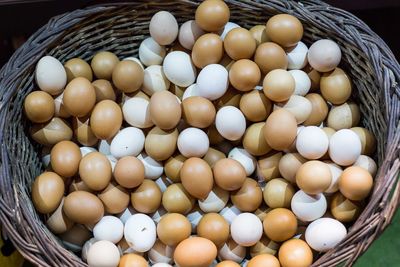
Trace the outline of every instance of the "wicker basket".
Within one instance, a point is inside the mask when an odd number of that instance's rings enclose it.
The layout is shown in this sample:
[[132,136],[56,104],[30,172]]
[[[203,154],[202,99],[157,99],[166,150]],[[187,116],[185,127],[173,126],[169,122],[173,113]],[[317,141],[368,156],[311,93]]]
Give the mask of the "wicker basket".
[[[0,208],[0,220],[7,235],[26,258],[39,266],[88,266],[76,256],[62,247],[55,236],[45,226],[33,207],[30,198],[30,189],[32,181],[42,170],[40,158],[40,147],[29,138],[28,130],[29,126],[22,113],[22,104],[26,95],[35,89],[34,74],[35,65],[42,56],[49,54],[63,61],[78,56],[88,61],[96,51],[109,50],[122,57],[135,55],[141,41],[149,35],[148,24],[151,17],[157,10],[170,10],[181,22],[193,18],[195,9],[199,1],[185,0],[159,1],[143,1],[95,6],[55,17],[33,35],[12,57],[0,71],[0,141],[1,145]],[[398,182],[400,131],[398,124],[400,112],[400,86],[400,67],[387,45],[361,21],[349,13],[315,0],[290,1],[266,0],[227,0],[231,10],[231,20],[247,28],[256,24],[264,24],[271,15],[279,13],[288,13],[294,15],[301,20],[305,28],[305,41],[309,44],[315,40],[327,37],[336,41],[341,47],[343,55],[343,66],[350,74],[357,89],[354,93],[364,115],[362,124],[373,132],[377,138],[378,144],[376,159],[380,167],[375,182],[374,191],[366,208],[356,222],[350,229],[347,238],[334,249],[320,256],[313,266],[333,266],[344,262],[346,266],[351,265],[368,247],[389,223],[399,202],[400,187]]]

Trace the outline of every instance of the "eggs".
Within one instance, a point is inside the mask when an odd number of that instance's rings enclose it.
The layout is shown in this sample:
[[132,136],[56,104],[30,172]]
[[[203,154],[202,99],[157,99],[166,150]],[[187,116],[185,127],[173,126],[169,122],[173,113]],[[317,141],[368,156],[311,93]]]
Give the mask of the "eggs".
[[112,242],[104,240],[96,242],[89,248],[89,249],[87,253],[87,261],[89,265],[90,266],[97,267],[106,266],[113,267],[117,267],[120,261],[120,254],[118,248]]
[[216,0],[207,0],[200,4],[197,8],[195,14],[195,20],[197,24],[202,29],[206,31],[217,31],[223,28],[229,20],[230,16],[230,11],[227,5],[223,2]]
[[196,67],[202,68],[210,64],[214,64],[220,62],[222,58],[224,53],[223,46],[223,42],[220,37],[216,34],[212,33],[208,33],[199,37],[195,42],[192,49],[192,60]]
[[238,108],[230,106],[227,106],[220,109],[217,113],[215,122],[217,130],[223,137],[229,140],[234,141],[240,139],[244,133],[246,129],[246,123],[245,118],[242,112]]
[[43,56],[39,61],[36,66],[35,73],[35,79],[38,86],[41,90],[48,93],[52,95],[57,95],[62,92],[67,82],[67,74],[63,66],[60,61],[55,58],[51,56]]
[[308,61],[311,66],[316,70],[322,72],[327,72],[332,70],[337,67],[341,59],[341,51],[339,47],[336,43],[331,40],[327,39],[321,39],[312,44],[309,49],[308,54]]
[[152,219],[148,216],[144,214],[134,214],[127,220],[124,226],[124,235],[125,239],[131,248],[132,247],[135,251],[141,252],[145,252],[151,249],[154,244],[156,240],[156,227]]
[[338,221],[334,219],[328,218],[322,218],[317,220],[316,220],[309,225],[306,230],[305,237],[307,242],[314,250],[323,252],[328,250],[334,247],[341,241],[346,237],[347,231],[344,225]]
[[165,74],[169,81],[170,81],[178,86],[186,87],[194,83],[196,76],[197,72],[195,67],[192,62],[190,56],[184,52],[180,51],[174,51],[166,55],[164,59],[163,64],[163,69]]
[[179,134],[177,142],[177,146],[181,154],[186,157],[200,157],[204,156],[207,152],[209,147],[209,140],[205,132],[197,128],[190,127],[184,130]]
[[224,95],[228,88],[229,82],[228,75],[228,71],[222,65],[218,64],[211,64],[204,67],[200,72],[197,78],[196,89],[197,95],[204,97],[210,100],[215,100],[219,98]]
[[259,241],[263,233],[263,229],[262,224],[259,218],[255,215],[251,213],[242,213],[237,216],[233,220],[231,225],[231,229],[232,239],[237,243],[242,246],[248,247],[254,245],[258,241]]
[[24,104],[24,111],[26,115],[29,120],[35,123],[42,123],[47,121],[51,119],[55,112],[55,106],[54,99],[47,93],[43,91],[34,91],[29,94],[25,99]]
[[301,39],[303,35],[303,27],[300,21],[295,17],[291,15],[287,14],[279,14],[272,17],[267,21],[265,30],[268,38],[272,41],[284,47],[290,47],[296,45]]
[[155,41],[161,45],[168,45],[172,43],[177,38],[178,32],[178,24],[175,18],[171,13],[164,11],[160,11],[155,14],[151,17],[149,28],[150,34]]

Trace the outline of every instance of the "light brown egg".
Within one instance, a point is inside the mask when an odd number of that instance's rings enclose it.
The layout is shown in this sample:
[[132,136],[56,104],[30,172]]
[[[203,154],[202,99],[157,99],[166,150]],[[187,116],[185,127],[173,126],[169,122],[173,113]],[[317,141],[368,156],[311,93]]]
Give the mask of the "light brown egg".
[[276,150],[284,150],[290,147],[297,135],[297,122],[293,114],[288,111],[284,109],[279,109],[272,112],[266,121],[264,128],[264,136],[266,140],[270,147]]
[[82,77],[78,77],[69,82],[66,87],[63,94],[63,102],[64,106],[68,112],[70,114],[77,117],[81,117],[89,114],[93,108],[96,102],[96,94],[94,88],[90,82],[90,81]]
[[186,214],[192,210],[195,202],[194,198],[187,192],[181,183],[175,183],[167,187],[162,196],[162,202],[163,206],[167,211],[171,213],[175,213]]
[[220,62],[224,54],[223,42],[219,35],[212,33],[208,33],[199,37],[194,44],[191,55],[193,63],[196,67],[201,68],[205,67],[206,65],[213,64]]
[[85,224],[94,224],[98,222],[102,218],[104,214],[104,207],[102,203],[97,196],[91,193],[83,191],[76,191],[71,193],[65,198],[64,203],[63,210],[69,219],[76,223]]
[[210,126],[214,122],[216,114],[216,110],[214,106],[211,101],[203,97],[197,96],[193,96],[188,98],[187,98],[182,101],[182,111],[183,119],[190,125],[194,127],[201,128],[205,128]]
[[76,191],[84,191],[92,193],[95,192],[87,186],[84,181],[82,181],[80,177],[75,177],[70,184],[68,189],[68,193],[70,193]]
[[267,154],[270,150],[271,152],[271,148],[266,141],[264,137],[263,130],[264,130],[265,122],[258,122],[260,123],[255,123],[249,126],[246,131],[244,135],[242,143],[246,151],[255,156],[261,156]]
[[229,71],[229,80],[232,86],[236,89],[243,92],[252,90],[259,84],[261,77],[261,73],[259,67],[252,61],[248,59],[241,59],[233,63]]
[[276,208],[267,213],[263,223],[264,232],[268,238],[272,240],[277,242],[281,242],[287,240],[292,237],[293,237],[297,230],[297,219],[293,212],[288,209],[282,208]]
[[279,249],[279,243],[277,243],[271,240],[265,236],[263,235],[261,239],[256,244],[251,247],[250,248],[250,253],[251,257],[254,257],[261,254],[265,254],[276,255]]
[[263,193],[263,197],[265,202],[269,207],[274,208],[290,208],[292,198],[295,193],[295,189],[289,182],[284,179],[280,178],[276,178],[269,181],[265,186]]
[[144,72],[142,67],[138,63],[131,60],[124,60],[119,62],[118,62],[113,70],[112,75],[112,81],[116,88],[123,92],[130,93],[139,90],[143,83],[144,77]]
[[262,202],[262,189],[254,179],[250,178],[246,178],[246,179],[240,189],[231,193],[230,198],[232,202],[237,208],[243,212],[252,212],[256,210],[260,206]]
[[200,220],[197,226],[197,235],[201,237],[205,238],[211,241],[215,244],[218,249],[225,244],[229,237],[230,230],[229,229],[229,224],[224,217],[217,213],[206,213]]
[[245,170],[241,164],[237,161],[229,158],[225,158],[218,161],[214,166],[213,171],[215,183],[220,187],[225,190],[229,191],[238,190],[242,186],[246,179],[246,174]]
[[298,153],[288,153],[283,156],[279,162],[279,171],[282,177],[293,184],[297,183],[296,182],[296,174],[301,165],[308,161],[304,158]]
[[162,129],[167,130],[175,128],[179,122],[181,118],[181,107],[177,97],[168,91],[161,91],[154,93],[151,97],[149,106],[151,119],[155,125]]
[[214,101],[214,105],[215,104],[217,108],[221,108],[225,106],[233,106],[238,108],[242,96],[241,92],[237,90],[230,86],[229,85],[228,89],[222,97]]
[[295,81],[292,75],[288,71],[280,69],[276,69],[269,72],[265,77],[263,81],[263,91],[266,96],[271,100],[276,102],[280,102],[287,101],[293,93],[295,89]]
[[40,175],[36,177],[32,185],[32,192],[31,190],[32,197],[32,201],[37,211],[44,214],[47,214],[55,211],[60,204],[62,200],[64,192],[64,182],[62,178],[57,174],[53,172],[45,172]]
[[79,58],[72,58],[65,63],[64,66],[67,76],[67,81],[69,82],[75,78],[79,77],[83,77],[91,81],[93,80],[93,75],[92,70],[89,64],[85,61]]
[[330,204],[330,210],[334,218],[342,222],[351,222],[355,220],[359,215],[360,214],[363,207],[361,203],[359,202],[350,200],[345,197],[339,192],[337,192],[332,198]]
[[27,95],[24,101],[24,111],[26,115],[29,120],[35,123],[42,123],[50,120],[54,115],[55,111],[55,107],[54,100],[51,95],[43,91],[34,91]]
[[174,258],[176,263],[181,267],[209,267],[217,255],[217,247],[209,240],[205,238],[199,237],[191,237],[182,241],[176,248],[174,254]]
[[315,91],[320,89],[320,82],[321,74],[310,66],[311,65],[306,65],[302,70],[306,72],[311,81],[311,91]]
[[312,111],[312,105],[310,101],[306,98],[302,96],[298,95],[292,95],[287,101],[279,103],[274,104],[274,110],[282,108],[292,113],[295,117],[298,124],[300,124],[304,122],[310,115]]
[[254,60],[264,74],[266,74],[275,69],[281,69],[286,70],[288,66],[288,61],[287,56],[283,48],[276,44],[272,42],[266,42],[259,45],[255,51]]
[[279,253],[279,260],[282,266],[283,267],[309,267],[313,262],[313,254],[311,249],[305,241],[298,239],[292,239],[283,243],[280,248]]
[[177,147],[178,131],[177,129],[169,130],[163,130],[158,127],[153,127],[147,135],[145,141],[145,150],[148,155],[154,159],[158,161],[162,161],[167,159],[173,155]]
[[266,267],[264,266],[273,267],[279,267],[281,266],[278,259],[274,256],[269,254],[261,254],[254,257],[247,263],[247,267]]
[[254,122],[258,122],[266,120],[266,119],[270,113],[272,108],[272,104],[270,100],[264,95],[262,91],[256,89],[242,95],[239,106],[241,111],[242,111],[247,120]]
[[74,223],[67,217],[63,211],[64,200],[63,198],[58,207],[50,216],[47,220],[46,223],[47,227],[55,234],[59,234],[63,233],[67,231],[72,227]]
[[269,154],[259,159],[257,163],[257,175],[260,181],[261,180],[268,181],[274,178],[280,177],[280,174],[278,166],[280,161],[282,157],[282,152],[276,152],[274,151]]
[[98,141],[98,139],[94,134],[90,126],[90,123],[89,116],[84,116],[86,117],[73,117],[72,119],[72,123],[74,135],[76,139],[81,145],[88,146],[94,146]]
[[149,265],[146,259],[143,257],[139,255],[137,255],[133,253],[129,253],[122,256],[119,262],[119,263],[118,267],[148,267]]
[[131,156],[125,156],[117,161],[115,166],[113,175],[117,183],[124,187],[129,189],[134,188],[140,185],[143,181],[145,177],[145,169],[143,164],[140,160],[135,157]]
[[71,177],[75,175],[78,171],[80,161],[82,157],[81,152],[78,146],[74,142],[70,141],[61,141],[52,148],[50,157],[51,159],[51,164],[52,168],[55,172],[61,176],[66,177]]
[[188,159],[184,162],[182,167],[180,171],[181,180],[182,184],[187,191],[194,197],[198,199],[203,200],[208,196],[213,187],[213,174],[211,168],[205,160],[193,157]]
[[135,189],[131,194],[131,203],[134,209],[139,212],[144,213],[152,213],[156,211],[161,205],[162,193],[158,185],[154,181],[147,179],[145,179],[140,186]]
[[328,115],[327,122],[327,126],[332,128],[336,130],[345,129],[347,129],[352,127],[357,126],[360,120],[360,111],[358,105],[352,102],[347,102],[343,104],[338,106],[334,106],[330,111]]
[[95,55],[91,61],[91,66],[93,71],[95,75],[98,79],[102,79],[111,80],[112,77],[112,73],[115,67],[118,63],[119,61],[118,57],[114,54],[110,52],[106,51],[102,51],[95,54]]
[[328,114],[328,106],[326,102],[322,97],[320,94],[314,93],[310,93],[312,94],[307,94],[305,97],[311,102],[312,106],[312,110],[310,116],[302,123],[306,126],[308,126],[313,125],[318,126],[324,121]]
[[96,96],[96,103],[97,103],[103,100],[109,100],[116,101],[116,97],[115,90],[112,84],[108,81],[104,79],[99,79],[94,81],[93,80],[92,84],[95,90]]
[[215,124],[212,124],[207,130],[207,135],[209,139],[210,143],[210,145],[215,145],[219,144],[225,140],[219,133],[217,129],[216,128]]
[[330,187],[332,176],[329,166],[325,163],[317,160],[312,160],[303,164],[298,170],[296,174],[296,182],[299,188],[308,194],[318,194],[323,192]]
[[199,5],[196,10],[195,15],[195,20],[197,24],[205,31],[214,32],[222,29],[229,20],[230,16],[230,12],[229,8],[223,1],[217,0],[206,0]]
[[239,267],[241,266],[237,263],[233,261],[229,260],[225,260],[220,262],[214,267]]
[[224,45],[225,51],[228,55],[228,56],[234,60],[245,59],[250,59],[253,55],[255,51],[257,46],[256,41],[252,35],[251,32],[244,28],[238,27],[240,28],[235,28],[229,31],[224,40]]
[[176,246],[182,241],[190,236],[191,232],[191,225],[189,221],[186,217],[181,214],[177,213],[167,213],[161,217],[161,219],[157,225],[157,235],[160,240],[165,244],[169,246]]
[[55,98],[54,101],[55,108],[54,115],[56,117],[63,118],[65,119],[71,117],[71,114],[69,114],[65,107],[63,103],[63,94],[61,94]]
[[216,162],[217,162],[221,159],[226,158],[226,155],[222,152],[214,148],[210,147],[207,152],[203,157],[203,161],[204,160],[208,163],[211,168],[214,168]]
[[371,156],[375,152],[376,146],[376,139],[372,132],[365,128],[361,127],[354,127],[350,129],[358,135],[360,139],[362,147],[361,154],[363,155],[367,155]]
[[174,182],[180,182],[181,178],[180,175],[180,171],[182,167],[184,162],[187,158],[180,154],[178,154],[173,156],[172,156],[165,162],[164,167],[164,172],[166,176]]
[[352,87],[350,79],[347,75],[342,69],[337,67],[333,71],[329,72],[323,74],[320,80],[320,88],[322,96],[328,101],[333,104],[338,105],[343,103],[347,101],[350,96],[352,91]]
[[111,164],[107,157],[103,154],[99,152],[92,152],[85,155],[81,160],[79,166],[79,174],[81,178],[90,189],[97,191],[102,190],[106,188],[110,181],[112,176],[112,171]]
[[356,166],[352,166],[345,169],[339,179],[339,189],[342,194],[347,198],[351,200],[357,201],[365,199],[369,194],[373,186],[373,179],[370,173],[366,170],[360,167]]
[[268,37],[267,37],[265,29],[267,27],[264,25],[255,25],[249,30],[253,36],[256,41],[257,45],[258,46],[263,43],[268,42]]
[[98,197],[102,202],[104,206],[106,212],[112,214],[117,214],[122,212],[128,207],[130,200],[130,196],[126,189],[114,182],[111,182],[99,195],[98,193]]
[[100,139],[109,139],[113,137],[119,130],[122,124],[123,117],[122,116],[122,112],[120,106],[114,102],[110,100],[104,100],[95,105],[90,118],[91,128],[94,134]]
[[279,14],[270,18],[267,22],[265,31],[268,38],[272,41],[284,47],[290,47],[295,45],[302,39],[303,33],[303,27],[301,22],[295,17],[291,15],[287,14]]

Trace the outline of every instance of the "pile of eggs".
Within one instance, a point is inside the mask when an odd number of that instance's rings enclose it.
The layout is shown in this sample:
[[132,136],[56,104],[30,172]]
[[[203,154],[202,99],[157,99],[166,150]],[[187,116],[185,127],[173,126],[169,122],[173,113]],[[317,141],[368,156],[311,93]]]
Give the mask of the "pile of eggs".
[[42,160],[46,171],[34,179],[32,187],[32,200],[35,207],[44,217],[47,227],[58,236],[65,247],[78,254],[92,267],[170,266],[191,267],[221,267],[310,266],[320,253],[333,248],[345,238],[348,228],[361,212],[371,191],[377,166],[372,158],[376,142],[372,133],[358,125],[361,116],[359,108],[351,99],[352,83],[345,71],[338,67],[342,53],[336,43],[328,39],[318,40],[309,47],[302,42],[303,26],[297,18],[287,14],[274,15],[263,25],[257,25],[248,30],[230,21],[229,7],[222,0],[206,0],[197,7],[195,18],[180,25],[171,13],[162,10],[153,15],[149,25],[150,36],[140,43],[138,56],[121,59],[107,50],[95,54],[90,63],[78,58],[72,58],[63,64],[51,56],[41,57],[36,68],[36,84],[40,90],[31,92],[25,99],[24,110],[27,118],[33,123],[30,131],[32,139],[44,146]]

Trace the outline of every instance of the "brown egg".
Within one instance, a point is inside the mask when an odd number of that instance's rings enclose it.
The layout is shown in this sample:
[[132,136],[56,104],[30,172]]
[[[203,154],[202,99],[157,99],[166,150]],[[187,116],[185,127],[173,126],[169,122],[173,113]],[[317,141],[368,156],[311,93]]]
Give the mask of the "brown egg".
[[35,123],[42,123],[50,120],[54,115],[55,111],[55,107],[54,100],[51,95],[43,91],[34,91],[27,95],[24,101],[24,111],[26,115],[29,120]]
[[106,51],[104,51],[96,53],[91,62],[91,66],[93,71],[95,75],[98,79],[102,79],[111,80],[112,76],[112,73],[115,67],[118,63],[119,61],[118,57],[114,54],[110,52]]
[[51,165],[54,171],[61,176],[66,177],[71,177],[75,175],[78,171],[80,161],[82,157],[81,152],[78,146],[74,142],[70,141],[61,141],[52,148],[50,157],[51,159]]
[[217,162],[221,159],[226,158],[226,155],[220,151],[214,148],[210,147],[207,152],[203,157],[203,161],[204,160],[208,163],[211,168],[214,168],[216,162]]
[[109,100],[104,100],[95,105],[90,118],[91,126],[93,133],[100,139],[109,139],[113,137],[119,130],[122,124],[123,117],[122,116],[122,112],[120,106],[113,101]]
[[94,81],[93,80],[92,84],[95,90],[96,96],[96,103],[97,103],[103,100],[109,100],[116,101],[116,96],[115,91],[113,85],[107,80],[103,79],[99,79]]
[[298,239],[292,239],[283,243],[280,248],[279,253],[279,260],[282,266],[283,267],[309,267],[313,262],[313,254],[311,249],[305,241]]
[[263,132],[265,124],[264,122],[258,122],[260,123],[255,123],[249,126],[246,131],[244,135],[242,143],[246,151],[255,156],[261,156],[267,154],[270,150],[271,152],[271,148],[265,140]]
[[273,111],[266,121],[264,128],[264,136],[266,140],[270,147],[276,150],[284,150],[290,147],[294,141],[297,135],[297,123],[295,118],[293,114],[288,111],[284,109],[279,109],[274,111]]
[[171,213],[175,213],[186,214],[192,210],[195,202],[194,198],[187,192],[181,183],[175,183],[167,187],[162,196],[162,202],[163,206],[167,211]]
[[174,182],[180,182],[181,178],[180,175],[180,171],[186,158],[182,155],[181,154],[177,154],[177,155],[172,156],[165,162],[164,167],[164,172],[166,176]]
[[60,234],[65,232],[69,230],[74,224],[65,214],[63,210],[64,200],[63,198],[58,207],[50,216],[47,220],[46,223],[47,227],[55,234]]
[[277,242],[281,242],[287,240],[292,237],[293,237],[297,230],[297,219],[293,212],[288,209],[282,208],[276,208],[267,213],[263,223],[264,232],[268,238],[272,240]]
[[233,261],[229,260],[225,260],[220,262],[214,267],[239,267],[241,266],[237,263]]
[[163,130],[158,127],[153,127],[147,135],[145,141],[145,150],[148,155],[154,159],[158,161],[162,161],[167,159],[173,155],[177,147],[178,131],[177,129],[171,130]]
[[306,72],[311,81],[311,91],[315,91],[320,89],[320,82],[321,74],[310,66],[311,65],[306,65],[302,70]]
[[215,182],[218,186],[225,190],[229,191],[238,190],[242,186],[246,179],[246,174],[245,170],[241,164],[237,161],[233,159],[229,158],[221,159],[214,165],[213,171]]
[[262,190],[258,184],[253,178],[247,178],[240,189],[231,193],[230,198],[232,202],[240,211],[245,212],[252,212],[256,210],[260,206],[262,202]]
[[268,38],[272,41],[284,47],[289,47],[294,46],[302,39],[303,33],[303,27],[301,22],[295,17],[291,15],[287,14],[279,14],[270,18],[267,22],[265,31]]
[[80,77],[86,78],[87,80],[92,81],[93,79],[93,75],[92,70],[89,64],[85,61],[79,58],[72,58],[65,63],[64,66],[67,76],[67,81],[69,82],[75,78]]
[[318,126],[324,121],[328,114],[328,106],[326,102],[322,97],[320,94],[312,93],[311,94],[307,94],[305,97],[311,102],[312,106],[312,110],[310,116],[302,123],[306,126],[308,126],[313,125]]
[[139,255],[138,255],[131,253],[130,254],[126,254],[121,257],[118,267],[148,267],[149,265],[146,259]]
[[372,132],[365,128],[361,127],[354,127],[350,129],[358,135],[360,139],[362,147],[361,154],[363,155],[367,155],[372,156],[375,151],[376,147],[376,139]]
[[198,199],[203,200],[208,196],[213,187],[213,174],[211,168],[205,160],[193,157],[186,160],[181,168],[180,173],[182,184],[187,191],[194,197]]
[[214,105],[215,104],[217,108],[221,108],[225,106],[233,106],[239,108],[239,104],[242,96],[241,92],[240,92],[232,87],[233,86],[229,86],[228,89],[222,97],[214,101]]
[[301,165],[308,161],[304,158],[298,153],[288,153],[283,156],[279,162],[279,173],[280,171],[282,177],[293,184],[297,183],[296,182],[296,174]]
[[289,182],[284,179],[280,178],[276,178],[269,181],[266,185],[263,192],[263,197],[265,202],[269,207],[274,208],[290,208],[292,198],[295,192],[294,188]]
[[92,193],[95,192],[87,186],[84,181],[82,181],[80,177],[75,177],[72,181],[70,185],[69,184],[68,193],[70,193],[76,191],[84,191]]
[[198,38],[193,47],[191,55],[193,63],[196,67],[201,68],[205,67],[206,65],[213,64],[220,62],[224,54],[223,43],[219,35],[212,33],[206,33]]
[[214,32],[222,29],[229,20],[230,16],[230,12],[229,8],[223,1],[217,0],[206,0],[199,5],[196,10],[195,15],[195,20],[197,25],[205,31]]
[[190,236],[191,232],[191,224],[188,219],[184,216],[178,213],[167,213],[161,217],[161,219],[157,225],[157,235],[160,240],[165,244],[169,246],[175,246],[182,241]]
[[40,175],[36,177],[32,185],[32,192],[31,190],[33,204],[38,212],[45,214],[55,211],[60,204],[62,200],[64,192],[64,182],[62,178],[57,174],[53,172],[45,172]]
[[227,240],[228,240],[230,231],[229,227],[229,223],[226,221],[224,217],[217,213],[206,213],[200,220],[197,226],[197,235],[201,237],[205,238],[211,241],[215,244],[217,248],[219,248],[224,245]]
[[66,119],[67,118],[71,117],[71,114],[69,114],[65,107],[63,103],[63,94],[61,94],[55,98],[54,101],[55,108],[54,115],[55,117],[64,118]]
[[272,42],[267,42],[260,44],[257,48],[255,52],[254,60],[264,74],[266,74],[275,69],[281,69],[286,70],[288,66],[288,61],[287,56],[284,49],[278,45]]
[[356,126],[357,126],[360,120],[360,111],[358,105],[352,102],[347,102],[341,105],[332,107],[332,108],[329,112],[327,120],[327,125],[335,130],[346,129]]
[[213,124],[207,129],[207,133],[210,143],[210,145],[215,145],[219,144],[225,140],[219,133],[217,129],[216,128],[215,124]]
[[248,59],[240,59],[233,64],[229,71],[229,81],[233,87],[240,91],[250,91],[254,89],[259,83],[261,78],[261,74],[260,70],[257,65],[252,61]]
[[194,96],[186,98],[182,102],[182,111],[183,119],[190,125],[194,127],[201,128],[205,128],[210,126],[214,121],[216,114],[216,110],[214,106],[211,101],[205,98],[198,96]]
[[66,87],[63,94],[63,102],[64,106],[68,112],[70,114],[77,117],[81,117],[86,115],[90,113],[94,106],[96,102],[96,94],[94,88],[90,82],[90,81],[82,77],[78,77],[69,82]]
[[112,175],[112,169],[111,164],[107,157],[103,154],[99,152],[92,152],[85,155],[81,160],[79,166],[79,174],[81,178],[89,188],[93,190],[98,191],[105,189],[109,183],[111,179]]
[[345,197],[339,192],[337,192],[332,198],[330,204],[330,210],[334,218],[342,222],[351,222],[355,220],[359,215],[361,213],[362,205],[360,202],[350,200]]
[[320,88],[322,96],[328,101],[333,104],[338,105],[343,103],[347,101],[350,96],[352,91],[352,87],[350,79],[347,75],[342,69],[337,67],[333,71],[329,72],[323,74],[320,80]]
[[264,266],[273,267],[280,267],[280,265],[279,261],[275,256],[268,254],[261,254],[254,257],[247,263],[247,267],[266,267]]
[[299,188],[308,194],[318,194],[323,192],[330,187],[332,176],[329,166],[325,163],[317,160],[312,160],[303,164],[298,170],[296,174],[296,182]]
[[278,166],[280,161],[282,157],[282,152],[271,152],[271,153],[259,159],[257,163],[257,175],[260,181],[261,180],[268,181],[274,178],[280,177],[280,174]]
[[156,211],[160,206],[162,197],[162,193],[158,185],[154,181],[147,179],[145,179],[140,186],[135,189],[131,194],[131,203],[134,209],[139,212],[144,213],[152,213]]
[[131,156],[125,156],[117,161],[115,166],[113,175],[117,183],[124,187],[129,189],[134,188],[140,185],[143,181],[145,177],[145,169],[143,164],[140,160],[135,157]]
[[345,169],[339,179],[339,189],[342,194],[347,198],[351,200],[357,201],[365,199],[369,194],[373,186],[373,179],[371,175],[368,171],[363,168],[356,166],[352,166]]
[[266,34],[265,27],[266,29],[265,25],[256,25],[251,28],[250,27],[250,31],[253,37],[256,41],[257,45],[258,46],[263,43],[268,42],[268,38]]
[[63,210],[69,219],[77,223],[84,224],[92,224],[96,223],[103,217],[104,213],[104,207],[102,203],[96,195],[83,191],[76,191],[71,193],[65,198]]
[[94,134],[90,126],[89,117],[90,116],[86,116],[84,117],[73,117],[72,119],[72,123],[74,135],[77,141],[81,144],[85,146],[94,146],[98,141],[98,139]]
[[128,207],[130,200],[130,196],[128,192],[123,187],[119,185],[114,182],[111,182],[99,195],[98,193],[98,197],[102,202],[104,206],[106,212],[112,214],[117,214],[122,212]]
[[256,41],[252,35],[251,32],[244,28],[238,27],[240,28],[235,28],[229,31],[224,40],[224,45],[225,51],[228,55],[228,56],[234,60],[245,59],[250,59],[253,55],[256,49]]
[[241,111],[242,111],[247,120],[254,122],[258,122],[266,120],[266,119],[270,113],[272,108],[272,104],[270,100],[264,95],[262,91],[256,89],[242,95],[239,106]]
[[263,81],[263,91],[266,96],[271,100],[276,102],[280,102],[287,101],[293,93],[295,89],[295,81],[292,75],[288,71],[280,69],[276,69],[269,72],[265,77]]
[[150,113],[151,118],[154,124],[160,128],[165,130],[169,130],[175,128],[178,124],[181,118],[181,107],[177,97],[168,91],[161,91],[154,93],[151,97],[149,105]]
[[254,257],[261,254],[261,255],[264,254],[276,255],[279,249],[279,244],[271,240],[265,236],[263,235],[261,239],[256,244],[251,247],[250,248],[250,253],[251,257]]
[[209,267],[217,255],[217,248],[214,243],[209,240],[205,238],[199,237],[191,237],[182,241],[175,249],[174,254],[175,263],[181,267]]
[[66,232],[60,235],[60,237],[63,243],[66,247],[80,251],[83,246],[85,242],[91,238],[91,233],[84,225],[76,224]]
[[138,63],[131,60],[124,60],[119,62],[118,62],[113,70],[112,75],[112,81],[116,88],[123,92],[130,93],[139,90],[143,83],[144,77],[144,72],[142,67]]

